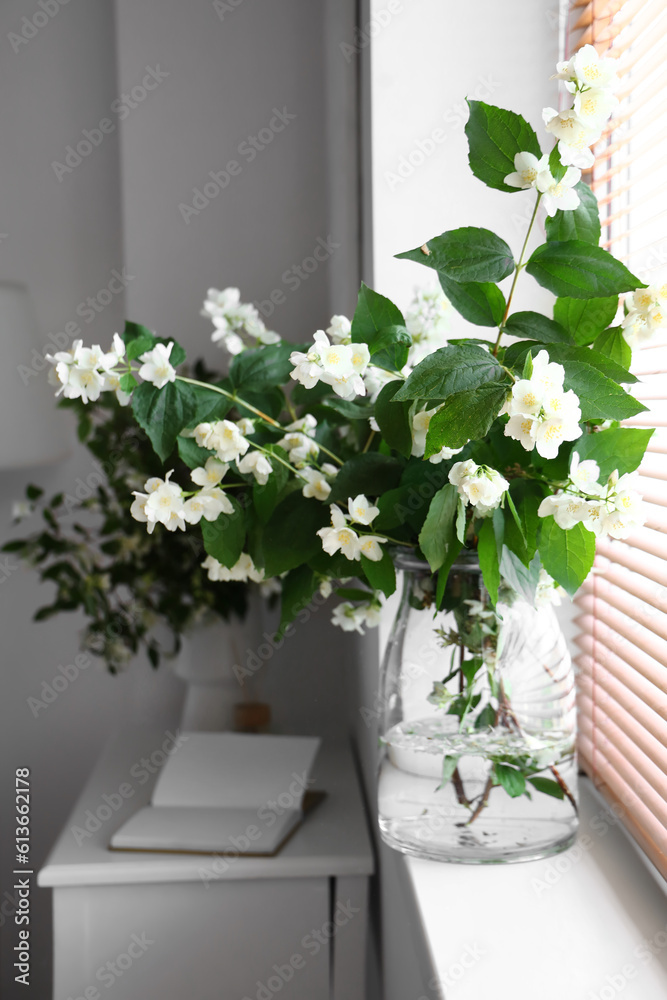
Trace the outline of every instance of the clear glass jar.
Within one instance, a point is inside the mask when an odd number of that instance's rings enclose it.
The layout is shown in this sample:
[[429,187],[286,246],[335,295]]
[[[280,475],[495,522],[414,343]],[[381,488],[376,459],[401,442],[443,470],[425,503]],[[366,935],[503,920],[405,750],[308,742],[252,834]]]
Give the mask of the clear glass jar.
[[574,673],[567,647],[552,607],[534,608],[502,582],[495,612],[483,584],[476,552],[463,553],[450,571],[441,612],[435,610],[432,574],[427,564],[409,555],[397,554],[395,562],[404,575],[402,598],[383,662],[379,703],[382,709],[379,781],[379,824],[383,839],[394,849],[423,858],[464,863],[499,863],[540,858],[563,851],[574,843],[578,824],[575,747],[576,717]]

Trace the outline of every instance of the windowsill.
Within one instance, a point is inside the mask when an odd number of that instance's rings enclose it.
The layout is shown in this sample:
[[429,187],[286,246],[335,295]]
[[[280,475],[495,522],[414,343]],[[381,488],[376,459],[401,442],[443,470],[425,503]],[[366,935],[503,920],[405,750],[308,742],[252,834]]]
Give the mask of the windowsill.
[[479,1000],[483,997],[499,1000],[611,1000],[621,993],[623,1000],[663,1000],[667,994],[667,902],[663,889],[601,802],[589,781],[581,779],[581,823],[579,844],[562,854],[546,860],[501,866],[446,865],[406,857],[405,862],[440,991],[432,980],[427,1000]]

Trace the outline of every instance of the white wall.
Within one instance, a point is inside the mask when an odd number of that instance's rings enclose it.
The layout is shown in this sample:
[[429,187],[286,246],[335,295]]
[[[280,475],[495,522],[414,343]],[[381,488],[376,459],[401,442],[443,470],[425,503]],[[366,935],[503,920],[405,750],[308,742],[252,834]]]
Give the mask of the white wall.
[[[304,0],[247,0],[220,18],[211,2],[188,3],[120,0],[114,5],[96,0],[68,3],[15,54],[8,39],[38,7],[19,0],[8,0],[0,11],[0,39],[4,48],[0,87],[2,219],[0,279],[27,282],[36,300],[43,336],[78,319],[85,341],[107,343],[126,315],[181,340],[191,356],[220,357],[209,343],[210,325],[198,315],[204,291],[212,285],[238,284],[249,298],[266,299],[275,288],[285,295],[269,322],[289,339],[304,339],[329,321],[334,286],[337,310],[352,308],[358,281],[354,148],[356,143],[355,66],[344,60],[339,44],[352,38],[354,3],[311,4]],[[35,626],[30,618],[51,593],[13,559],[1,589],[0,622],[3,637],[2,786],[8,796],[14,767],[32,767],[34,794],[33,862],[39,868],[109,733],[130,718],[175,723],[183,689],[165,667],[155,673],[141,660],[119,678],[92,666],[35,719],[26,701],[78,653],[79,617],[69,615]],[[321,610],[273,657],[262,694],[274,704],[277,730],[339,733],[347,727],[346,677],[357,665],[356,645],[328,626],[329,611]],[[73,493],[94,469],[87,452],[73,445],[72,459],[56,467],[0,474],[0,521],[3,535],[10,533],[10,507],[29,479]],[[32,996],[49,997],[50,893],[33,890],[35,949]],[[244,168],[206,210],[186,223],[177,207],[235,156]],[[238,154],[238,144],[270,123],[274,107],[298,115],[251,163]],[[51,165],[105,118],[115,126],[79,165],[58,179]],[[282,277],[330,236],[339,244],[330,260],[295,286]],[[96,295],[124,265],[128,274],[126,295],[119,294],[89,323],[84,322],[85,298]],[[10,958],[15,928],[4,927],[3,996],[16,996]],[[14,826],[12,813],[2,809],[2,843],[9,849]],[[142,96],[143,77],[157,69],[168,75]],[[136,105],[121,122],[116,102],[125,92]],[[3,873],[11,870],[12,855],[4,851]]]

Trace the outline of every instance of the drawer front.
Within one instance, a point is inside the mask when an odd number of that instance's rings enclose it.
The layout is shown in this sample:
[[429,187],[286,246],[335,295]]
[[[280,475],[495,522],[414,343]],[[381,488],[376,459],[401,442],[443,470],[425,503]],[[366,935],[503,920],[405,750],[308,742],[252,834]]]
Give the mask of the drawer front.
[[278,995],[283,1000],[330,1000],[330,943],[325,930],[330,916],[329,880],[308,878],[246,881],[222,880],[208,885],[193,883],[104,886],[54,890],[54,1000],[205,1000],[269,1000]]

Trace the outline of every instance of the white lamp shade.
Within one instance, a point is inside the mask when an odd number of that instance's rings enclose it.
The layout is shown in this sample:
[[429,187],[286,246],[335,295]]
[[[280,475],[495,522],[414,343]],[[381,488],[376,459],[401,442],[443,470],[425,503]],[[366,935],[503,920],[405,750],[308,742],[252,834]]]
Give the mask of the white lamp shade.
[[18,284],[0,283],[0,342],[2,353],[0,367],[0,469],[18,468],[55,462],[65,457],[69,451],[68,424],[65,414],[56,410],[55,390],[47,382],[49,365],[44,359],[44,355],[58,349],[54,345],[48,348],[40,340],[36,315],[32,301],[26,288]]

